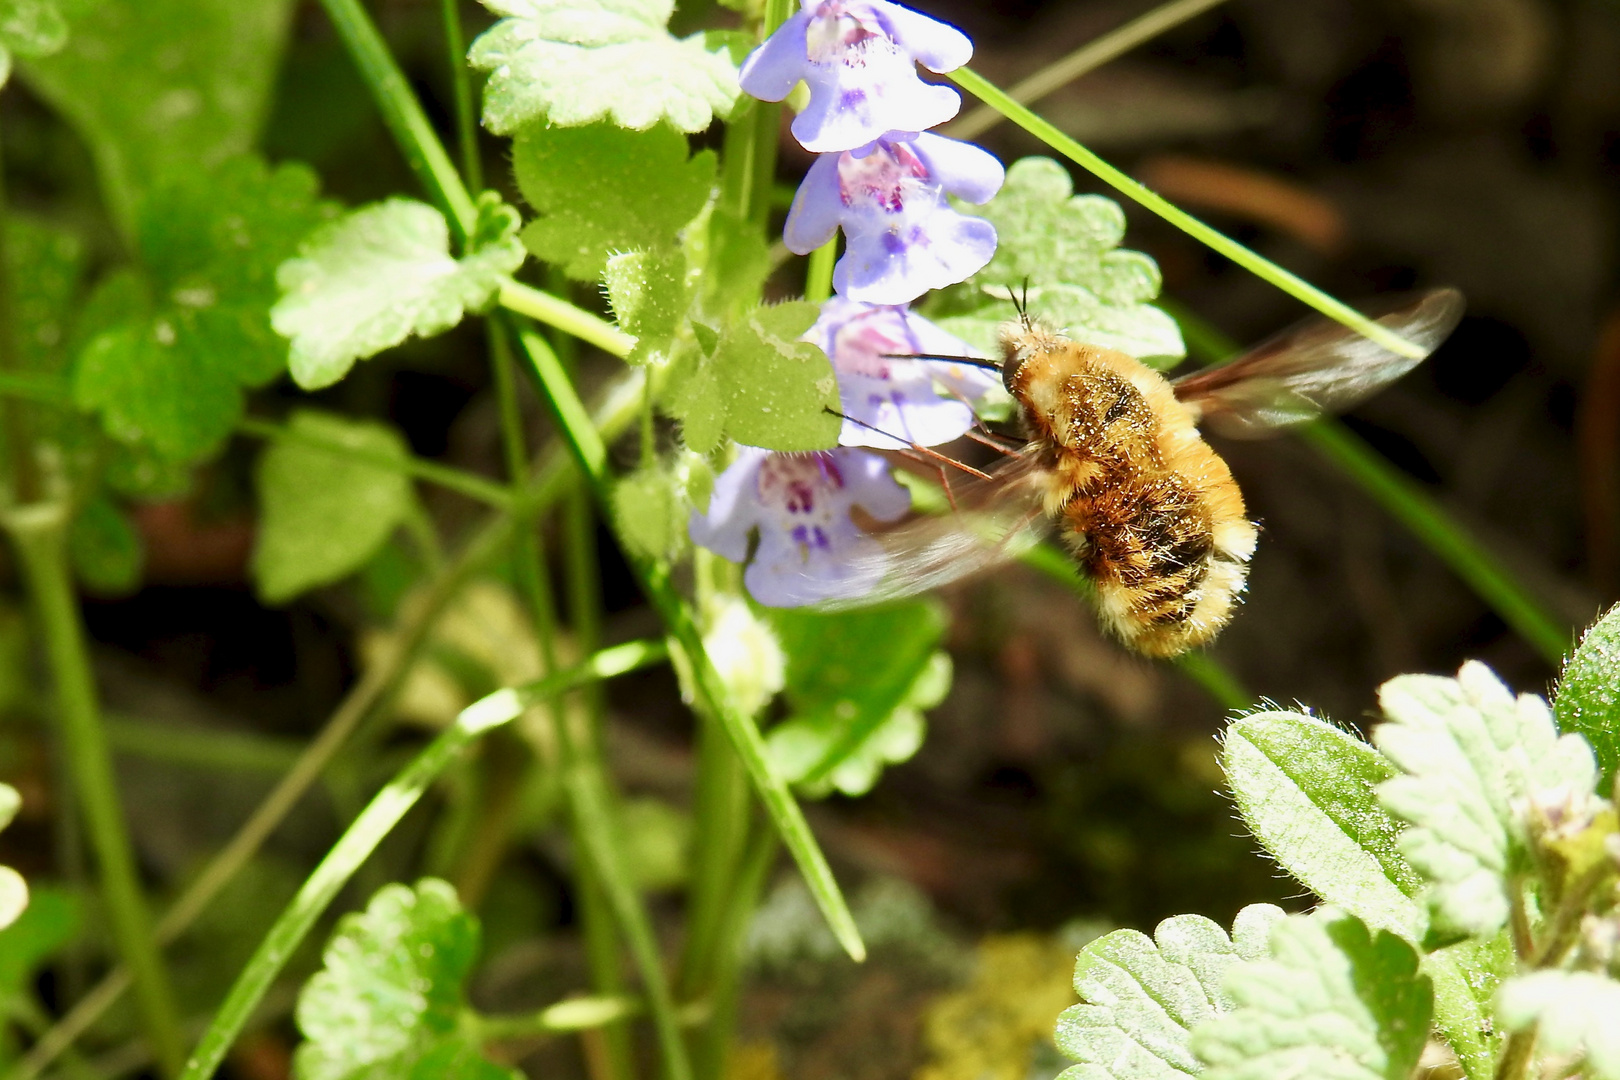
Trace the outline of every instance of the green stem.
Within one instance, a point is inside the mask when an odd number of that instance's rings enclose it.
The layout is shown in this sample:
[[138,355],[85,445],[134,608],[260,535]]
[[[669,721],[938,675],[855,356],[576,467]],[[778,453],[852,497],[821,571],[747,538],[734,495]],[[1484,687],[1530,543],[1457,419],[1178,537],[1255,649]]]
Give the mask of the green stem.
[[832,295],[832,282],[834,270],[838,257],[838,237],[836,234],[831,240],[811,253],[807,261],[804,297],[807,301],[819,304],[827,300]]
[[642,1015],[646,1009],[645,1003],[639,999],[627,996],[596,996],[566,1000],[529,1014],[501,1016],[478,1016],[471,1019],[470,1025],[477,1039],[482,1042],[491,1042],[550,1034],[577,1032],[598,1028]]
[[502,284],[498,298],[500,305],[519,314],[527,316],[602,349],[609,354],[622,359],[628,356],[637,340],[604,320],[555,296],[515,281],[507,281]]
[[138,881],[136,862],[119,798],[67,556],[68,507],[65,500],[14,508],[4,513],[3,522],[19,554],[20,568],[36,605],[58,699],[60,723],[70,770],[98,866],[106,915],[120,955],[132,973],[137,1002],[154,1056],[165,1075],[174,1076],[183,1057],[183,1043],[173,994],[153,936],[149,914]]
[[467,187],[472,191],[481,191],[484,186],[481,160],[478,150],[477,124],[474,101],[466,56],[466,47],[460,16],[459,0],[442,0],[446,47],[448,52],[455,106],[456,129],[462,162],[462,168]]
[[661,641],[630,642],[595,654],[585,662],[521,687],[500,690],[470,705],[401,772],[375,796],[318,865],[262,941],[237,980],[185,1067],[181,1080],[209,1080],[277,975],[343,886],[433,782],[472,741],[515,718],[531,706],[575,686],[624,674],[666,658],[667,652]]
[[[1499,560],[1474,539],[1437,501],[1339,422],[1324,418],[1292,432],[1343,473],[1444,562],[1517,633],[1555,667],[1559,667],[1573,640],[1567,625],[1547,612]],[[1223,362],[1240,352],[1236,344],[1201,319],[1178,309],[1174,313],[1192,353],[1207,362]]]
[[512,503],[512,494],[500,485],[462,470],[437,464],[412,455],[396,455],[366,450],[337,439],[329,439],[316,433],[252,417],[244,417],[236,424],[236,431],[244,436],[274,441],[285,441],[331,452],[349,460],[400,473],[431,483],[499,509],[508,509]]
[[111,748],[116,752],[159,762],[227,772],[283,774],[298,760],[304,745],[293,740],[243,732],[180,725],[105,714],[103,724]]
[[1398,355],[1421,361],[1427,352],[1279,266],[1229,238],[1180,209],[1108,163],[969,68],[962,68],[948,75],[954,82],[1124,195],[1291,296]]
[[321,0],[324,7],[354,59],[403,155],[432,199],[446,212],[452,232],[458,243],[463,243],[471,232],[476,213],[474,204],[403,74],[359,0]]
[[742,981],[742,948],[749,921],[756,909],[778,852],[778,838],[768,827],[755,830],[742,857],[729,894],[717,950],[709,995],[710,1005],[708,1022],[700,1034],[698,1057],[704,1077],[719,1078],[725,1075],[725,1057],[734,1031]]

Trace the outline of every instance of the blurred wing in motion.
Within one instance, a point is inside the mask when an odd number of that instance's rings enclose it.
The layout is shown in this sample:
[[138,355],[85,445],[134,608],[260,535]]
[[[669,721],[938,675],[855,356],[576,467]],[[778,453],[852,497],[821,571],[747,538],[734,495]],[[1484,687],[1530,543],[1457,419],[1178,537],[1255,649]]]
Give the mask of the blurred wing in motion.
[[867,531],[877,545],[859,557],[853,574],[877,581],[873,590],[859,597],[827,601],[814,605],[818,610],[847,610],[920,594],[1012,561],[1040,541],[1051,529],[1042,505],[1044,486],[1032,456],[1010,458],[985,479],[949,475],[954,507],[944,507],[939,514],[919,514],[892,526],[876,523]]
[[1465,304],[1461,293],[1454,289],[1437,289],[1376,317],[1376,321],[1422,349],[1423,358],[1402,357],[1336,322],[1316,317],[1225,364],[1184,376],[1173,382],[1176,397],[1201,414],[1203,424],[1220,435],[1236,438],[1259,438],[1319,416],[1349,409],[1415,367],[1447,337],[1459,322]]

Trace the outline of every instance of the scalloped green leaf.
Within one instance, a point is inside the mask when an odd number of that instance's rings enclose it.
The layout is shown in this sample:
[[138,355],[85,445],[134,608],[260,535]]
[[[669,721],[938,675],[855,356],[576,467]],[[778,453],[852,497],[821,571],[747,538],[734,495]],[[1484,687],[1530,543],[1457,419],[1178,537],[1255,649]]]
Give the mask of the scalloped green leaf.
[[517,1080],[520,1074],[481,1058],[477,1045],[460,1028],[465,983],[479,951],[478,921],[464,910],[449,884],[429,877],[411,887],[393,883],[376,892],[364,912],[345,916],[325,949],[322,970],[310,979],[300,994],[295,1017],[306,1039],[294,1055],[294,1074],[300,1080],[382,1080],[386,1077],[444,1078],[448,1080]]
[[1423,910],[1414,900],[1423,883],[1396,846],[1401,827],[1379,804],[1374,786],[1395,776],[1397,770],[1376,749],[1317,717],[1275,710],[1240,718],[1229,725],[1222,750],[1222,763],[1235,801],[1250,832],[1283,868],[1317,894],[1376,927],[1392,930],[1416,942],[1424,929]]
[[484,95],[484,125],[497,134],[510,134],[527,124],[543,121],[557,127],[573,127],[606,119],[623,128],[644,130],[664,121],[685,132],[703,131],[715,118],[729,115],[738,97],[737,66],[724,44],[711,50],[703,33],[677,40],[665,28],[674,7],[674,0],[577,0],[563,5],[548,0],[481,0],[501,20],[472,43],[468,62],[491,73]]
[[503,280],[522,264],[525,253],[516,238],[517,215],[490,192],[480,199],[480,223],[492,218],[499,224],[474,230],[488,239],[459,259],[451,256],[448,225],[437,208],[398,196],[354,211],[314,232],[300,247],[297,257],[284,262],[276,276],[282,295],[270,313],[276,332],[292,341],[288,364],[294,380],[305,389],[325,387],[342,379],[355,363],[415,336],[430,337],[456,326],[468,311],[477,311],[491,303]]
[[1392,814],[1412,824],[1398,839],[1400,850],[1429,883],[1425,896],[1431,915],[1431,939],[1437,942],[1492,935],[1506,924],[1510,909],[1508,882],[1529,860],[1526,807],[1539,796],[1558,793],[1589,796],[1598,777],[1591,749],[1577,734],[1560,737],[1547,704],[1534,694],[1515,697],[1485,665],[1469,661],[1454,679],[1422,675],[1399,676],[1380,687],[1380,702],[1387,720],[1372,733],[1375,744],[1404,774],[1380,784],[1378,799]]
[[1585,634],[1569,659],[1561,675],[1553,701],[1554,711],[1561,731],[1582,735],[1593,749],[1601,774],[1599,789],[1606,790],[1612,784],[1620,754],[1620,604],[1603,615]]
[[1201,1024],[1192,1032],[1191,1049],[1205,1063],[1204,1080],[1271,1080],[1286,1076],[1308,1076],[1333,1080],[1409,1080],[1428,1037],[1433,998],[1428,977],[1418,971],[1418,955],[1408,942],[1388,931],[1373,931],[1349,914],[1329,908],[1308,916],[1293,916],[1278,923],[1271,932],[1268,958],[1243,961],[1230,966],[1221,985],[1235,1007],[1224,1014]]
[[1231,937],[1218,924],[1198,915],[1182,915],[1160,922],[1152,939],[1135,930],[1117,930],[1087,944],[1076,959],[1074,986],[1083,1003],[1067,1009],[1059,1018],[1055,1037],[1058,1049],[1081,1063],[1063,1072],[1058,1080],[1170,1080],[1198,1075],[1202,1068],[1190,1047],[1190,1032],[1198,1024],[1233,1007],[1222,987],[1223,976],[1233,961],[1265,957],[1271,928],[1286,916],[1279,907],[1263,904],[1248,906],[1238,913]]

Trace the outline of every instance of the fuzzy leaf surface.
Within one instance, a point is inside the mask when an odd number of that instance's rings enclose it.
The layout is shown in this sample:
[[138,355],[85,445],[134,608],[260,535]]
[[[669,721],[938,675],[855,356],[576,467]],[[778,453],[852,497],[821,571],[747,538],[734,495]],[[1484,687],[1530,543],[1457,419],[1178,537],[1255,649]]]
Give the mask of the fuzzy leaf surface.
[[323,387],[342,379],[355,363],[414,336],[428,337],[451,329],[470,311],[486,307],[504,279],[521,265],[525,254],[515,237],[516,213],[506,208],[506,227],[497,229],[489,242],[458,260],[450,254],[448,225],[439,210],[417,201],[397,197],[355,211],[315,232],[300,248],[298,256],[284,263],[276,276],[282,295],[270,314],[275,331],[292,341],[288,365],[295,381],[307,390]]
[[1178,326],[1169,315],[1148,303],[1158,296],[1162,280],[1156,263],[1146,254],[1118,247],[1125,235],[1125,215],[1117,203],[1098,195],[1074,195],[1071,176],[1062,165],[1046,157],[1027,157],[1012,164],[1000,193],[983,207],[959,207],[994,223],[998,236],[997,250],[989,264],[966,282],[944,293],[928,313],[945,327],[991,355],[998,355],[997,328],[1013,313],[1010,303],[984,294],[985,289],[1022,294],[1027,280],[1030,313],[1076,340],[1121,350],[1156,367],[1168,367],[1186,354]]
[[1425,896],[1431,912],[1431,934],[1439,941],[1492,934],[1506,924],[1511,906],[1507,881],[1528,859],[1525,808],[1532,799],[1564,793],[1585,796],[1591,792],[1598,776],[1591,748],[1577,735],[1560,737],[1547,704],[1534,694],[1515,697],[1482,663],[1466,663],[1455,679],[1420,675],[1397,677],[1380,688],[1380,702],[1387,720],[1374,731],[1374,743],[1404,773],[1379,786],[1379,800],[1394,815],[1412,824],[1397,841],[1402,853],[1430,884]]
[[58,0],[72,31],[69,40],[53,55],[24,62],[21,75],[30,87],[75,125],[92,151],[105,196],[120,224],[131,225],[138,202],[156,185],[192,171],[206,172],[254,148],[267,112],[289,26],[292,0]]
[[696,217],[708,200],[716,171],[716,155],[710,150],[690,156],[686,137],[664,124],[642,131],[629,131],[604,123],[581,128],[533,127],[524,130],[513,143],[514,170],[522,196],[541,215],[524,227],[523,242],[537,257],[559,266],[575,280],[593,281],[600,277],[610,253],[633,251],[663,251],[673,247],[678,231]]
[[452,1078],[456,1080],[511,1080],[519,1074],[488,1062],[458,1029],[466,981],[479,950],[478,921],[463,911],[452,887],[437,879],[422,879],[414,888],[392,883],[375,893],[365,911],[342,918],[324,953],[324,966],[301,991],[295,1017],[306,1039],[294,1056],[294,1074],[301,1080],[382,1080],[386,1077]]
[[830,361],[818,346],[799,340],[817,317],[817,306],[803,301],[758,308],[728,328],[715,344],[713,354],[704,356],[679,377],[666,400],[669,411],[683,422],[683,436],[689,448],[707,454],[727,435],[744,444],[782,451],[824,450],[836,446],[841,420],[826,410],[839,408],[837,385]]
[[330,215],[330,207],[316,198],[316,178],[304,165],[286,164],[272,170],[256,159],[239,157],[211,173],[199,172],[159,186],[143,199],[136,222],[141,271],[116,274],[103,283],[89,305],[100,310],[106,328],[89,340],[75,361],[74,396],[79,407],[98,412],[108,433],[125,442],[146,444],[170,461],[192,461],[213,452],[241,416],[243,388],[265,385],[285,369],[285,343],[272,331],[268,312],[275,299],[275,268],[295,251],[300,239]]
[[1620,604],[1611,609],[1585,634],[1564,668],[1552,703],[1560,731],[1581,734],[1593,749],[1601,774],[1600,789],[1608,790],[1620,759]]
[[923,711],[938,704],[949,690],[951,671],[948,655],[937,650],[947,625],[942,611],[934,602],[917,602],[832,614],[773,608],[769,615],[787,659],[785,693],[791,710],[788,718],[770,731],[766,742],[774,764],[788,780],[819,796],[834,789],[851,796],[869,792],[886,766],[908,760],[920,747],[926,730]]
[[1084,946],[1077,959],[1073,984],[1083,1003],[1067,1009],[1059,1018],[1056,1033],[1057,1048],[1080,1063],[1063,1072],[1059,1080],[1170,1080],[1198,1075],[1202,1067],[1190,1048],[1190,1032],[1196,1025],[1231,1008],[1231,1002],[1221,987],[1224,974],[1233,961],[1265,957],[1271,928],[1286,916],[1273,905],[1251,905],[1238,913],[1231,937],[1216,923],[1197,915],[1181,915],[1159,923],[1152,939],[1136,930],[1116,930]]
[[1415,942],[1423,932],[1423,911],[1414,900],[1423,883],[1396,846],[1401,827],[1378,802],[1375,786],[1395,776],[1397,769],[1374,748],[1317,717],[1275,710],[1244,717],[1228,725],[1221,758],[1234,799],[1250,832],[1284,869],[1319,895],[1375,927],[1392,930]]
[[602,277],[604,288],[619,326],[638,339],[628,359],[631,363],[645,363],[666,351],[684,319],[690,303],[686,256],[678,250],[662,252],[639,251],[617,254],[608,258]]
[[710,49],[702,32],[679,41],[666,30],[674,0],[577,0],[563,5],[551,0],[481,0],[490,11],[503,18],[474,41],[468,58],[473,67],[491,71],[484,98],[484,123],[494,134],[512,134],[523,126],[542,120],[556,127],[574,127],[603,120],[631,130],[645,130],[663,121],[684,132],[697,132],[729,114],[739,94],[737,67],[725,45]]
[[1272,929],[1268,958],[1238,962],[1228,969],[1222,986],[1235,1007],[1225,1014],[1202,1024],[1192,1033],[1192,1051],[1205,1063],[1204,1080],[1269,1080],[1281,1076],[1308,1076],[1333,1080],[1408,1080],[1428,1037],[1432,997],[1429,979],[1418,971],[1418,956],[1410,944],[1389,931],[1371,931],[1352,915],[1329,908],[1308,916],[1293,916]]
[[261,595],[267,603],[281,604],[312,588],[335,582],[360,569],[386,541],[411,511],[413,496],[409,479],[402,473],[297,440],[301,434],[353,450],[402,460],[408,455],[404,439],[385,425],[307,410],[295,413],[288,425],[290,436],[270,443],[259,461],[257,475],[262,514],[251,566]]
[[1521,1030],[1537,1024],[1537,1050],[1557,1055],[1578,1055],[1584,1058],[1590,1075],[1600,1080],[1620,1080],[1620,982],[1595,972],[1546,970],[1533,972],[1508,980],[1499,991],[1496,1003],[1498,1019],[1510,1030]]

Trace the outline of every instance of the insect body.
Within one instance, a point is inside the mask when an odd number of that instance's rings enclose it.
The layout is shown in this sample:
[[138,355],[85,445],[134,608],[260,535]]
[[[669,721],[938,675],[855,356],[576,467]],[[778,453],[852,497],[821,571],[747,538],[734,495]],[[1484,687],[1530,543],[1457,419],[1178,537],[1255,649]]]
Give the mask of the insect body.
[[[999,471],[979,483],[964,485],[950,517],[915,521],[881,532],[881,584],[864,602],[920,592],[1010,558],[1028,546],[1042,517],[1055,523],[1096,588],[1101,621],[1128,646],[1148,656],[1171,657],[1210,641],[1229,619],[1244,585],[1259,531],[1246,517],[1243,497],[1226,464],[1200,436],[1199,424],[1232,438],[1253,438],[1352,406],[1408,371],[1444,340],[1462,316],[1462,296],[1453,289],[1434,290],[1376,319],[1412,347],[1402,356],[1333,322],[1313,320],[1223,365],[1169,380],[1123,352],[1078,342],[1041,327],[1024,314],[1003,329],[1002,380],[1018,404],[1027,442]],[[971,359],[933,356],[938,360],[985,364]]]
[[1100,617],[1127,645],[1149,656],[1172,656],[1210,640],[1229,619],[1257,539],[1257,529],[1246,519],[1243,498],[1227,466],[1197,434],[1195,412],[1179,402],[1169,381],[1124,353],[1073,342],[1037,328],[1014,325],[1006,336],[1005,381],[1021,408],[1030,442],[1026,450],[1042,479],[1044,511],[1060,523],[1064,537],[1095,584]]

